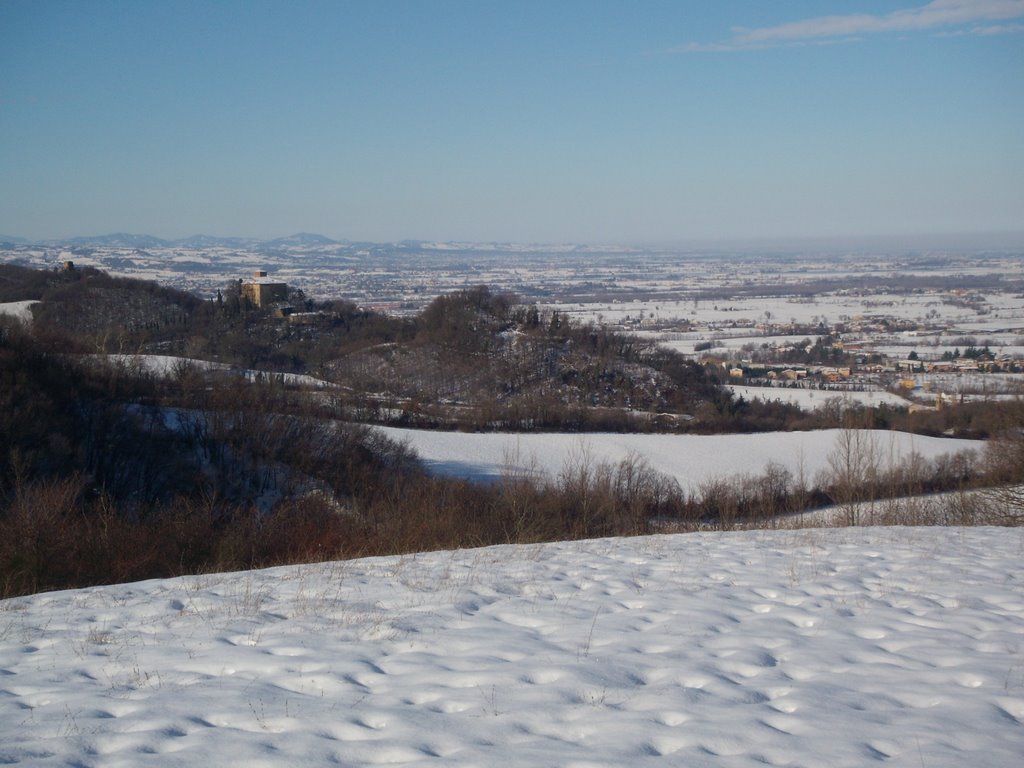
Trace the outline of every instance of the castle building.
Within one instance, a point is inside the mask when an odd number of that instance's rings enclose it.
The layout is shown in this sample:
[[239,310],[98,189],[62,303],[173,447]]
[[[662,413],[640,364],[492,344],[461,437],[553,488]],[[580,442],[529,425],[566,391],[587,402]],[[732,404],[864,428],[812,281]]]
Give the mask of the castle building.
[[287,284],[269,279],[265,271],[255,271],[250,281],[241,284],[241,295],[249,300],[255,307],[265,308],[276,302],[282,302],[287,301]]

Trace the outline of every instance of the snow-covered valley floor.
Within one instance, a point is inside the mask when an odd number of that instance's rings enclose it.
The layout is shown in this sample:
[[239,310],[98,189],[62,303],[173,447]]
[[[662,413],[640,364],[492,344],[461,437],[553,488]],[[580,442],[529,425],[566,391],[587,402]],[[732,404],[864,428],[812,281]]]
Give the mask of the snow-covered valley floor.
[[0,602],[0,763],[90,766],[442,765],[563,766],[683,765],[688,766],[1018,766],[1024,750],[1024,529],[871,528],[677,535],[444,552],[181,578],[37,595]]
[[[773,464],[790,472],[792,478],[812,483],[830,470],[830,456],[838,448],[843,431],[836,429],[810,431],[704,435],[692,434],[560,433],[467,433],[379,427],[384,434],[413,448],[432,472],[483,481],[497,480],[505,474],[532,474],[554,476],[569,467],[602,463],[616,464],[634,457],[643,460],[651,468],[677,481],[683,489],[695,490],[707,481],[744,475],[757,476]],[[965,451],[980,453],[985,447],[981,441],[923,436],[894,431],[862,430],[861,443],[886,470],[914,453],[928,460]]]

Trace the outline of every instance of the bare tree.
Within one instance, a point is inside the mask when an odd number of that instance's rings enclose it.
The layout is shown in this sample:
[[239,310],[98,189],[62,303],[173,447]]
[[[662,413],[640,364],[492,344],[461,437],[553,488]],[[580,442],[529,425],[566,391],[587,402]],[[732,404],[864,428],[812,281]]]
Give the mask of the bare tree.
[[880,471],[879,462],[879,449],[875,434],[872,430],[861,428],[849,420],[846,426],[839,431],[834,448],[828,456],[828,463],[831,473],[829,480],[832,496],[843,511],[848,525],[859,525],[862,521],[862,507],[865,502],[873,502],[877,497],[877,488]]

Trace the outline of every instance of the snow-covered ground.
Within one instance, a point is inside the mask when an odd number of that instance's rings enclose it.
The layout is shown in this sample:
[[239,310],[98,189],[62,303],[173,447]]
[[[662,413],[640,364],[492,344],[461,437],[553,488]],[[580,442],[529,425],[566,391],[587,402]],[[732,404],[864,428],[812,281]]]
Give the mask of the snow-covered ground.
[[679,535],[444,552],[164,580],[39,595],[0,602],[0,762],[37,766],[319,766],[324,765],[683,766],[1018,766],[1024,749],[1024,529],[869,528]]
[[910,376],[919,386],[934,390],[957,393],[1000,394],[1024,394],[1024,374],[1014,373],[987,373],[963,372],[961,373],[916,373]]
[[5,315],[12,316],[26,323],[30,323],[33,318],[31,307],[40,302],[32,300],[23,301],[0,303],[0,315]]
[[[991,306],[999,310],[991,315],[979,316],[974,309],[952,305],[944,301],[945,294],[862,293],[851,295],[841,292],[824,292],[811,297],[779,296],[740,296],[695,302],[690,299],[641,300],[625,303],[595,302],[553,302],[545,306],[576,318],[598,322],[621,322],[642,317],[649,321],[663,322],[686,319],[692,323],[720,327],[736,324],[765,322],[814,324],[820,321],[830,325],[858,317],[888,317],[911,321],[927,321],[930,312],[935,312],[964,332],[984,333],[986,329],[1005,329],[1007,325],[1020,330],[1024,311],[1024,302],[1014,294],[994,293],[987,297]],[[665,285],[666,290],[684,287]]]
[[[842,430],[716,435],[590,433],[578,435],[561,433],[534,434],[440,432],[380,427],[392,440],[407,441],[434,472],[481,480],[494,480],[507,473],[557,473],[582,461],[616,463],[633,456],[645,459],[650,467],[677,480],[684,489],[696,489],[706,481],[741,474],[760,475],[770,463],[782,467],[809,483],[829,468],[829,459]],[[914,452],[926,458],[984,448],[978,441],[929,437],[874,429],[869,442],[887,467]]]
[[141,354],[134,355],[126,354],[108,354],[107,358],[118,364],[158,376],[171,376],[186,367],[192,366],[199,370],[236,371],[251,381],[265,381],[276,380],[287,385],[314,388],[331,388],[336,386],[322,379],[304,374],[286,373],[249,369],[235,369],[227,364],[176,356]]
[[198,370],[227,370],[231,368],[226,364],[179,356],[144,354],[107,354],[90,356],[95,358],[106,359],[118,365],[134,369],[157,376],[172,376],[184,368],[193,367]]
[[736,396],[751,400],[758,399],[770,402],[775,401],[794,404],[805,410],[815,410],[831,400],[837,399],[845,405],[858,404],[872,407],[884,404],[900,407],[906,407],[910,405],[909,401],[887,391],[820,390],[803,387],[796,388],[788,387],[759,387],[740,385],[726,385]]

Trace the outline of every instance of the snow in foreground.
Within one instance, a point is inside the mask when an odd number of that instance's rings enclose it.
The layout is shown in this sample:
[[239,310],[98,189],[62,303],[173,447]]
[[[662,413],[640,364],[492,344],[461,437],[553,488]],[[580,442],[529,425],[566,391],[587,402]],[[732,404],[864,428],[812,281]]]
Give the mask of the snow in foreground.
[[1019,766],[1024,747],[1024,529],[889,528],[681,535],[458,551],[174,579],[40,595],[0,603],[0,761],[50,765],[414,765],[607,766],[673,765],[904,766]]

